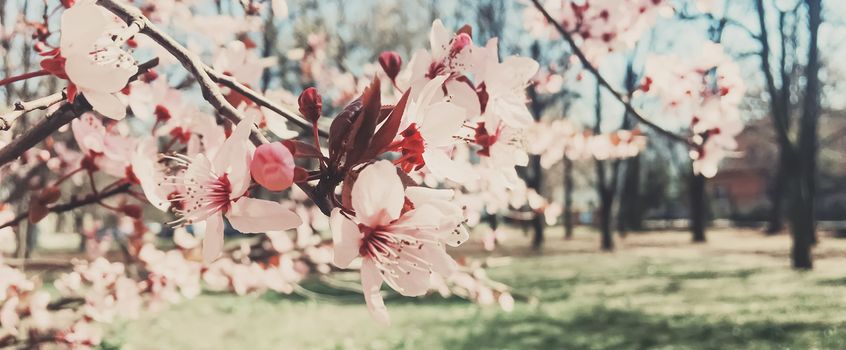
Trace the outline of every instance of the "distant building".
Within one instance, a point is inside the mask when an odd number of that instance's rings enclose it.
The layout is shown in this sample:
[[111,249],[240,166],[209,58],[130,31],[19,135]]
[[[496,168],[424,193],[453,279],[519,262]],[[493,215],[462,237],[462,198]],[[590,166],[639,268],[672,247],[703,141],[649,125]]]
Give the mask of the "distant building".
[[[766,220],[770,204],[770,194],[773,189],[778,163],[778,147],[770,118],[762,118],[748,123],[745,130],[737,137],[739,156],[724,160],[717,175],[708,181],[708,187],[712,212],[715,218],[727,218],[741,220]],[[842,112],[826,113],[820,121],[820,153],[819,157],[820,171],[818,198],[818,215],[820,219],[835,220],[846,220],[846,184],[842,179],[846,171],[846,116]]]

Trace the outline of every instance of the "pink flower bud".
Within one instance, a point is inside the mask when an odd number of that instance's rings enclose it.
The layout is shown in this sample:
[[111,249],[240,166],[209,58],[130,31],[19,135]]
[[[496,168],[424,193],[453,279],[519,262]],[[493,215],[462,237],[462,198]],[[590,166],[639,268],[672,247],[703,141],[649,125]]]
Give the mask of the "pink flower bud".
[[456,35],[452,42],[452,49],[451,47],[452,52],[456,54],[462,51],[466,47],[472,43],[472,38],[466,33],[460,33]]
[[289,149],[280,142],[276,142],[268,144],[263,144],[256,149],[255,153],[250,165],[250,169],[253,179],[258,183],[267,189],[273,191],[281,191],[287,189],[293,184],[294,178],[294,169],[296,166],[294,162],[294,158]]
[[322,99],[320,95],[314,87],[310,87],[303,91],[299,97],[298,102],[299,106],[299,110],[307,120],[315,124],[322,112]]
[[378,59],[381,66],[390,79],[394,80],[399,73],[402,65],[402,59],[400,55],[396,52],[392,51],[386,51],[381,53]]

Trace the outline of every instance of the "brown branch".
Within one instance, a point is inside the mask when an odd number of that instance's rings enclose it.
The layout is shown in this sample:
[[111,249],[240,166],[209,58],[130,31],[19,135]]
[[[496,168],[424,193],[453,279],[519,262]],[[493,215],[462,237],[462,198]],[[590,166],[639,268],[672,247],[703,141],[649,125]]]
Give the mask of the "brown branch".
[[26,267],[26,268],[40,271],[45,270],[54,270],[69,269],[73,267],[73,263],[66,259],[44,258],[4,258],[3,263],[4,264],[11,267],[21,268]]
[[[281,115],[293,123],[307,130],[311,130],[312,126],[302,118],[282,107],[275,104],[259,93],[240,83],[234,79],[211,68],[201,61],[197,56],[161,30],[145,17],[139,9],[118,0],[98,0],[98,4],[107,9],[128,23],[139,26],[140,32],[146,35],[159,44],[176,58],[197,80],[203,93],[204,98],[226,117],[236,123],[242,119],[241,113],[228,102],[221,93],[217,83],[224,85],[240,93],[259,105],[267,108]],[[326,214],[330,211],[331,207],[325,199],[318,198],[312,188],[306,184],[298,184],[314,201],[317,206]],[[252,139],[255,144],[261,144],[270,142],[255,128]],[[319,135],[328,136],[328,132],[318,129]]]
[[[241,112],[231,105],[226,99],[215,82],[210,77],[204,68],[204,64],[198,56],[183,46],[171,37],[165,34],[143,15],[140,9],[119,1],[105,0],[99,0],[98,4],[109,10],[129,24],[137,26],[140,33],[145,34],[174,56],[190,74],[196,78],[204,98],[208,102],[222,115],[234,123],[237,123],[244,118]],[[264,137],[259,134],[259,138]]]
[[[140,9],[117,0],[97,0],[99,4],[127,22],[139,26],[141,32],[149,37],[170,53],[196,78],[205,99],[225,117],[236,123],[243,118],[242,114],[225,99],[217,84],[222,84],[240,93],[254,102],[279,114],[291,122],[306,130],[310,130],[312,126],[302,118],[284,108],[273,103],[259,93],[223,74],[214,70],[201,61],[199,57],[156,26],[144,16]],[[255,137],[263,143],[267,143],[266,139],[257,131]]]
[[63,126],[69,123],[83,113],[90,110],[90,105],[80,96],[74,104],[64,104],[55,112],[40,121],[35,125],[16,137],[8,144],[0,150],[0,167],[18,158],[25,152],[43,140]]
[[[218,72],[207,66],[205,68],[210,77],[216,82],[230,88],[259,105],[268,109],[282,116],[292,123],[305,130],[312,130],[312,125],[300,116],[284,107],[269,100],[264,96],[239,82],[230,76]],[[328,132],[318,128],[319,136],[328,137]]]
[[552,24],[569,45],[582,64],[584,68],[594,75],[600,85],[625,107],[626,111],[640,122],[652,129],[654,131],[669,138],[674,141],[680,142],[692,147],[695,146],[689,139],[662,128],[646,118],[635,108],[631,104],[629,99],[624,95],[617,91],[588,59],[576,43],[572,36],[558,21],[554,19],[540,3],[539,0],[531,0],[538,11],[541,12],[547,21]]
[[[73,210],[77,208],[97,203],[103,200],[119,194],[127,193],[131,186],[131,184],[127,183],[107,191],[96,193],[92,193],[80,199],[75,198],[68,202],[50,207],[49,211],[52,213],[61,213]],[[0,229],[17,225],[22,221],[28,217],[28,212],[21,212],[14,219],[1,225],[0,224]]]
[[719,18],[710,13],[693,14],[683,13],[679,13],[676,18],[683,20],[697,20],[716,21],[720,22],[722,26],[728,25],[734,27],[735,27],[744,32],[752,39],[759,40],[759,34],[755,33],[751,28],[747,26],[743,23],[735,19],[726,16]]
[[780,144],[783,149],[789,153],[793,153],[793,144],[789,136],[789,125],[787,115],[788,111],[781,109],[782,105],[777,99],[779,96],[779,89],[776,87],[774,74],[770,61],[772,53],[769,41],[769,37],[766,20],[766,12],[763,0],[756,0],[756,13],[758,20],[760,32],[758,39],[761,46],[759,54],[761,61],[761,70],[764,74],[767,91],[770,97],[770,113],[773,120],[775,130]]
[[[0,166],[5,165],[21,156],[25,152],[49,136],[57,130],[72,120],[86,112],[91,111],[91,106],[85,99],[85,95],[79,95],[73,103],[65,103],[57,110],[40,121],[32,127],[26,130],[23,134],[16,137],[7,145],[0,150]],[[139,75],[143,74],[154,67],[159,64],[159,59],[155,58],[138,65],[138,71],[129,81],[137,79]]]
[[66,92],[64,89],[63,91],[31,101],[19,101],[14,104],[14,109],[5,115],[0,116],[0,131],[5,131],[11,129],[12,123],[22,116],[34,110],[43,110],[63,101],[66,99]]

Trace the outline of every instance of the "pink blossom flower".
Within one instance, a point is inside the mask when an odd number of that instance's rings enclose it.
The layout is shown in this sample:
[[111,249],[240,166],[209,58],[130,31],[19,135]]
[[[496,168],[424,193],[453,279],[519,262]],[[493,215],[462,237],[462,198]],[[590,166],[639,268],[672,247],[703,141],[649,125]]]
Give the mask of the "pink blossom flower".
[[456,182],[463,183],[474,180],[475,176],[467,163],[452,159],[449,154],[456,144],[456,137],[459,133],[467,116],[465,110],[454,103],[443,101],[440,95],[440,87],[447,77],[439,76],[428,82],[423,89],[417,100],[409,102],[401,128],[400,139],[391,146],[393,150],[402,152],[402,156],[397,162],[404,171],[409,172],[422,169],[425,165],[437,178],[447,178]]
[[[276,57],[263,58],[259,57],[254,50],[250,50],[242,41],[236,40],[225,45],[218,53],[213,66],[217,70],[231,76],[240,82],[248,86],[257,87],[261,78],[263,71],[267,68],[276,64]],[[234,104],[237,108],[239,103]]]
[[486,54],[480,59],[485,64],[478,64],[478,80],[483,82],[487,98],[484,109],[487,127],[494,129],[498,126],[500,121],[513,128],[523,129],[531,125],[534,120],[527,106],[526,88],[531,80],[537,73],[539,65],[536,61],[528,57],[512,56],[506,58],[503,62],[499,62],[497,50],[496,40],[491,40],[485,50]]
[[480,114],[480,104],[476,91],[465,75],[472,71],[472,67],[475,62],[472,52],[474,48],[471,37],[466,33],[455,34],[448,31],[440,20],[436,19],[432,24],[429,38],[431,51],[419,50],[415,52],[405,72],[400,77],[408,82],[412,99],[417,99],[429,82],[437,77],[444,77],[443,88],[436,91],[440,97],[446,97],[466,110],[468,115],[475,116]]
[[16,296],[14,296],[5,300],[0,308],[0,327],[8,333],[14,335],[18,335],[18,327],[21,320],[17,309],[20,304],[20,299]]
[[134,59],[119,46],[138,31],[137,25],[127,29],[125,23],[98,6],[94,0],[81,0],[63,13],[61,24],[61,55],[66,59],[64,69],[68,79],[72,84],[69,94],[73,97],[74,87],[84,95],[95,111],[105,116],[115,119],[124,119],[126,108],[116,94],[125,87],[130,77],[137,72],[137,66]]
[[388,323],[388,316],[379,290],[383,281],[404,296],[418,296],[427,293],[432,271],[446,277],[456,270],[456,264],[445,250],[444,243],[461,244],[454,237],[461,234],[456,231],[456,226],[445,226],[444,213],[434,206],[425,203],[407,211],[403,186],[394,166],[389,161],[379,161],[361,170],[352,190],[352,206],[356,215],[349,217],[337,208],[331,214],[331,225],[334,245],[334,263],[341,268],[348,267],[354,258],[362,257],[361,277],[365,300],[372,315],[380,322]]
[[103,336],[103,330],[92,322],[84,320],[80,320],[67,330],[57,335],[57,340],[58,340],[69,345],[73,348],[89,348],[100,344]]
[[286,230],[300,225],[301,221],[298,216],[277,202],[252,198],[245,195],[251,182],[250,169],[251,151],[247,142],[254,122],[248,118],[239,123],[231,135],[219,149],[214,159],[210,161],[202,152],[193,157],[179,156],[173,159],[188,167],[182,177],[174,184],[184,188],[184,193],[171,199],[182,202],[182,206],[179,211],[181,218],[174,222],[190,224],[205,222],[205,234],[203,242],[203,261],[210,262],[218,256],[223,247],[224,213],[234,228],[244,233],[253,233],[277,230]]
[[104,127],[102,122],[91,113],[85,113],[80,118],[72,120],[71,127],[77,143],[86,156],[91,157],[99,170],[110,175],[121,178],[127,176],[127,169],[135,152],[135,139],[121,135],[115,130]]
[[183,298],[192,298],[200,294],[201,289],[200,282],[200,273],[201,267],[199,263],[186,260],[180,251],[174,250],[164,252],[157,249],[152,244],[146,244],[141,249],[138,256],[144,263],[149,274],[147,278],[147,288],[157,297],[171,303],[179,302]]

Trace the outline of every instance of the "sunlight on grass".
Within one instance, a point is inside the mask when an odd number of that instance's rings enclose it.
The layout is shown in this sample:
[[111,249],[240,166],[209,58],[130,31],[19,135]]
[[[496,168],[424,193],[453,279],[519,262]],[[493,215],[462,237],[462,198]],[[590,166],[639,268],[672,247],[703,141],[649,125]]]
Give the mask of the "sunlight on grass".
[[[846,316],[842,311],[846,305],[846,274],[842,274],[844,243],[827,239],[822,244],[827,249],[817,271],[802,273],[791,271],[780,251],[786,247],[787,237],[763,238],[754,234],[720,232],[711,236],[714,243],[698,247],[687,243],[685,235],[655,234],[628,237],[616,253],[599,253],[591,250],[595,237],[584,234],[569,242],[551,238],[543,255],[521,254],[522,238],[513,239],[505,249],[518,256],[507,265],[489,269],[490,276],[514,287],[518,296],[535,298],[538,302],[519,301],[511,314],[492,307],[481,307],[456,299],[445,300],[436,296],[416,299],[394,298],[386,299],[394,324],[387,329],[372,322],[359,295],[335,292],[331,299],[319,300],[273,295],[238,297],[226,295],[207,295],[118,327],[106,346],[133,349],[191,348],[196,349],[485,349],[568,349],[697,349],[846,348]],[[472,246],[464,249],[474,255],[481,255]]]

